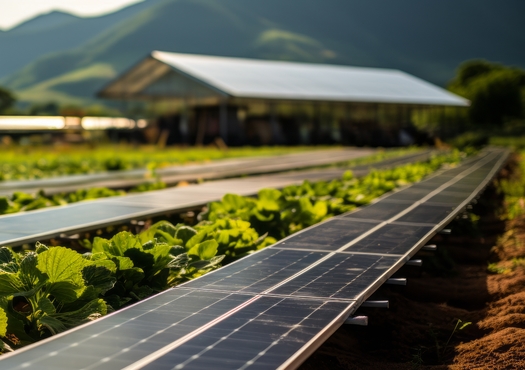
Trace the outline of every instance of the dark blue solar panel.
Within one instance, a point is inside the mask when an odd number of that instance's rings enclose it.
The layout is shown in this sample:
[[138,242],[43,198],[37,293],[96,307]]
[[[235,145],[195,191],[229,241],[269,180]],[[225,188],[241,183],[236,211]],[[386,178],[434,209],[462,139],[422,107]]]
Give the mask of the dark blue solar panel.
[[368,231],[378,225],[381,221],[369,222],[364,222],[348,220],[343,218],[335,218],[297,234],[274,245],[273,247],[287,249],[293,248],[318,250],[335,251],[362,234]]
[[444,220],[454,209],[454,207],[448,206],[432,205],[428,205],[425,203],[423,203],[396,220],[396,222],[420,223],[431,224],[437,224]]
[[274,369],[279,367],[298,351],[309,341],[348,308],[353,303],[333,302],[287,298],[261,297],[256,301],[198,336],[181,345],[142,368],[159,370],[168,369],[224,369],[255,368]]
[[364,219],[381,221],[385,221],[389,219],[408,208],[412,203],[410,202],[390,202],[389,199],[391,198],[386,198],[379,202],[370,205],[365,207],[360,208],[356,211],[347,214],[341,217],[353,219],[357,221]]
[[[23,362],[28,368],[43,369],[118,369],[131,364],[196,330],[248,301],[252,296],[214,292],[194,291],[182,289],[172,289],[158,296],[122,311],[115,315],[108,316],[85,327],[71,332],[67,335],[42,344],[25,353]],[[0,365],[1,369],[16,368],[22,363],[18,357],[2,358]]]
[[423,226],[394,224],[389,224],[347,248],[345,251],[350,252],[372,253],[385,254],[393,254],[402,255],[411,250],[418,241],[426,235],[432,228],[432,226]]
[[278,294],[286,296],[291,296],[311,298],[338,299],[345,299],[352,300],[356,299],[365,292],[371,284],[383,275],[399,261],[399,257],[391,257],[367,255],[336,254],[331,256],[326,260],[300,275],[294,279],[271,291],[272,294]]
[[196,280],[184,284],[185,288],[222,290],[233,292],[241,292],[260,293],[290,277],[322,258],[327,253],[289,250],[268,248],[249,257],[229,265]]

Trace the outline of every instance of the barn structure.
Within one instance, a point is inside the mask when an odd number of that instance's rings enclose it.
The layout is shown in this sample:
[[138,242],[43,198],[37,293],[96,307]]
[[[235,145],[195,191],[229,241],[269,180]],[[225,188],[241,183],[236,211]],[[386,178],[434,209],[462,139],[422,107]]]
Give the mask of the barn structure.
[[338,143],[354,145],[377,145],[390,146],[410,143],[412,122],[417,114],[429,108],[442,107],[467,107],[468,101],[441,88],[401,71],[395,70],[303,63],[182,54],[154,51],[150,55],[102,89],[97,96],[107,99],[129,101],[144,101],[170,108],[155,119],[161,134],[170,143],[204,144],[219,137],[229,145],[288,144],[319,144]]

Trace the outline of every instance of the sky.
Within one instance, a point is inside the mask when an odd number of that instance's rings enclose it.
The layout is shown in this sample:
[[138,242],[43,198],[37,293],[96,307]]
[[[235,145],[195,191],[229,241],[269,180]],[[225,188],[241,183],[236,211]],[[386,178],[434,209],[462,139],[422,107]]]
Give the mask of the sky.
[[54,10],[59,10],[81,16],[95,16],[113,12],[126,6],[143,1],[144,0],[0,0],[0,29],[7,30],[19,24],[40,14],[47,13]]

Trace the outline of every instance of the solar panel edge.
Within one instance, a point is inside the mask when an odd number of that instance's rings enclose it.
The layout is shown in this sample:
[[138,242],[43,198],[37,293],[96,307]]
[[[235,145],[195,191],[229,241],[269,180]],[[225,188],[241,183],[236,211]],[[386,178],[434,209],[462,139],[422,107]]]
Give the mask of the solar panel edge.
[[302,347],[292,356],[277,369],[281,370],[290,370],[298,368],[308,358],[331,336],[342,326],[347,318],[357,310],[356,305],[351,305],[344,311],[327,326],[324,331],[320,332]]

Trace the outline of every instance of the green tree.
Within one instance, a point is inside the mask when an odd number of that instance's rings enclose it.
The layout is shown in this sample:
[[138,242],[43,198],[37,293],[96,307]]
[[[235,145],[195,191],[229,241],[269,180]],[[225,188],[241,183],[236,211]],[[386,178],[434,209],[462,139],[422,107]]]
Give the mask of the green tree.
[[454,92],[469,99],[471,103],[468,114],[470,122],[474,124],[500,125],[509,119],[523,118],[524,112],[525,71],[520,69],[480,60],[474,60],[463,63],[459,68],[457,75],[448,88]]
[[16,101],[16,100],[13,94],[8,90],[4,88],[0,87],[0,113],[2,113],[6,111],[13,106]]

